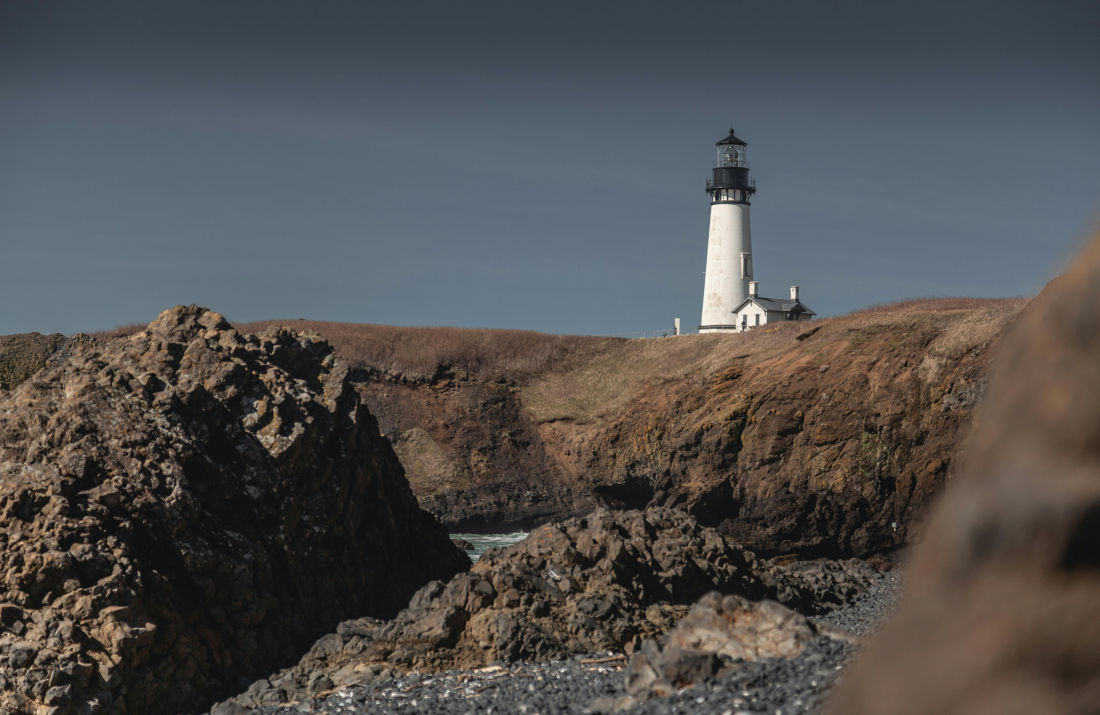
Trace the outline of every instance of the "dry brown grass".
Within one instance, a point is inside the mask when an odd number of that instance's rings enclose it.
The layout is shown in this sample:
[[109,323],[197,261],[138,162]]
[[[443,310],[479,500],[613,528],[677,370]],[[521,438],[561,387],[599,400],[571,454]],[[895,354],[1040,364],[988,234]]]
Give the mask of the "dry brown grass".
[[467,379],[520,381],[563,361],[572,353],[589,351],[608,342],[626,341],[622,339],[581,336],[564,336],[525,331],[436,327],[400,327],[380,325],[296,320],[292,321],[266,321],[238,324],[237,328],[245,332],[257,332],[273,325],[283,325],[294,330],[315,332],[331,343],[338,353],[353,366],[416,380],[430,379],[448,372]]
[[690,335],[656,339],[631,339],[550,335],[526,331],[446,328],[416,328],[298,320],[245,323],[236,326],[244,332],[257,332],[275,324],[322,335],[351,365],[394,377],[424,381],[450,374],[466,379],[507,381],[519,386],[525,406],[539,422],[566,420],[582,424],[600,420],[623,410],[646,385],[679,380],[710,380],[734,363],[746,367],[797,349],[811,355],[820,345],[860,341],[860,336],[920,323],[942,331],[933,346],[937,360],[992,339],[1027,301],[1022,299],[933,298],[870,307],[850,315],[808,322],[774,324],[739,334]]
[[145,329],[146,325],[142,324],[128,324],[130,325],[117,326],[107,330],[96,331],[88,334],[99,340],[108,340],[121,337],[126,337],[137,333]]
[[754,329],[746,333],[690,335],[673,338],[623,341],[588,355],[586,360],[545,371],[522,387],[525,405],[539,421],[569,420],[580,423],[597,421],[620,412],[648,384],[680,380],[714,381],[733,364],[743,368],[787,354],[800,359],[815,353],[824,345],[842,346],[858,340],[861,334],[896,330],[900,336],[906,326],[925,325],[941,331],[932,347],[938,360],[989,342],[1020,310],[1027,300],[936,299],[910,301],[876,307],[850,315],[817,321],[780,323]]
[[729,336],[703,335],[690,335],[670,338],[625,340],[605,343],[600,349],[587,354],[584,360],[575,359],[552,370],[545,371],[522,387],[524,403],[538,421],[567,419],[578,422],[588,422],[621,411],[645,383],[683,379],[698,369],[699,364],[714,350],[719,349]]
[[[1022,299],[928,298],[870,307],[849,315],[807,322],[773,324],[739,334],[710,334],[651,339],[636,339],[551,335],[528,331],[431,327],[425,328],[299,320],[240,323],[235,326],[243,332],[260,332],[276,324],[321,335],[353,366],[395,378],[423,381],[448,376],[481,381],[505,381],[519,386],[525,406],[538,421],[566,420],[582,423],[603,419],[624,409],[646,385],[681,380],[709,381],[735,363],[743,368],[796,350],[810,356],[825,345],[858,345],[865,337],[919,325],[939,332],[929,349],[928,359],[937,364],[993,339],[1028,301]],[[130,334],[143,326],[125,326],[95,334],[101,338]]]
[[955,297],[931,297],[927,298],[915,298],[893,303],[875,305],[838,317],[848,320],[887,314],[902,315],[915,313],[930,314],[958,311],[992,310],[997,311],[1017,312],[1031,299],[1027,298],[977,298]]
[[544,372],[523,387],[524,403],[538,421],[569,420],[583,423],[603,419],[622,410],[646,384],[686,380],[708,381],[735,362],[747,365],[775,356],[798,344],[797,337],[817,328],[816,322],[802,322],[765,326],[745,333],[692,335],[665,338],[621,341],[589,356],[586,361]]

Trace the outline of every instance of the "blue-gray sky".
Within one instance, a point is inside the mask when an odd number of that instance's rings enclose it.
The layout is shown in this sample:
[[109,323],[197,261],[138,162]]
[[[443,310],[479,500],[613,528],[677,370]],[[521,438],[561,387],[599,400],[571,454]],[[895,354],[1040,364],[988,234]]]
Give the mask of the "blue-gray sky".
[[148,320],[173,304],[200,302],[236,320],[297,317],[360,322],[526,328],[550,332],[621,334],[667,326],[675,315],[693,329],[700,315],[708,210],[704,186],[717,142],[731,125],[748,141],[751,166],[760,188],[751,208],[755,266],[763,295],[778,295],[797,282],[806,303],[824,316],[918,295],[1032,295],[1065,266],[1100,218],[1100,2],[951,2],[321,2],[289,0],[145,2],[0,0],[0,333],[92,330]]

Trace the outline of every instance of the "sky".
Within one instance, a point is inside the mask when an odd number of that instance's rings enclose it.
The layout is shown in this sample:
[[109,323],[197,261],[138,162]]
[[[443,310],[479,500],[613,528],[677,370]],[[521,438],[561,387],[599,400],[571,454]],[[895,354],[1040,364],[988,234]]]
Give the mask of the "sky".
[[780,297],[795,283],[804,302],[823,317],[917,296],[1032,296],[1064,268],[1100,223],[1100,2],[730,2],[339,2],[308,0],[145,2],[0,0],[0,333],[92,331],[147,321],[174,304],[199,303],[238,321],[275,318],[528,329],[556,333],[627,335],[670,327],[674,316],[692,331],[700,319],[709,207],[704,188],[718,142],[732,126],[744,140],[758,189],[751,210],[754,269],[762,295]]

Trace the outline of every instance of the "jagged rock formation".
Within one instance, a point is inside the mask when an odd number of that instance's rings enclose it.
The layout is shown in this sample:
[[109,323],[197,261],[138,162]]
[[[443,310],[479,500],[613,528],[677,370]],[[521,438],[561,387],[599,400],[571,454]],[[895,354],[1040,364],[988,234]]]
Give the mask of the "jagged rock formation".
[[506,331],[407,329],[305,322],[331,340],[354,367],[362,391],[401,458],[421,502],[455,530],[501,530],[589,512],[597,503],[629,508],[657,505],[681,507],[760,553],[842,557],[886,553],[909,542],[928,502],[947,478],[973,408],[984,389],[986,371],[999,335],[1025,301],[942,300],[886,306],[830,320],[770,326],[738,335],[700,335],[654,340],[573,338]]
[[916,549],[900,610],[882,633],[873,640],[834,702],[835,713],[1095,713],[1100,705],[1100,240],[1098,236],[1065,276],[1054,280],[1026,311],[1006,342],[975,430],[964,473],[951,485],[929,523],[926,540]]
[[[540,527],[524,541],[504,549],[488,551],[469,572],[456,575],[449,583],[433,582],[420,590],[396,619],[384,624],[368,618],[342,623],[336,632],[320,639],[298,665],[260,681],[232,701],[234,706],[250,707],[302,699],[325,690],[409,670],[432,671],[482,666],[496,660],[544,661],[573,654],[635,649],[643,639],[664,633],[687,612],[693,602],[711,589],[752,598],[776,597],[780,581],[788,601],[812,612],[825,606],[813,600],[815,593],[827,602],[843,600],[842,592],[857,592],[866,573],[854,568],[828,570],[828,577],[812,567],[794,569],[762,561],[709,528],[702,528],[685,512],[655,507],[645,511],[598,511],[588,517]],[[834,589],[823,586],[830,578]]]
[[170,712],[197,709],[238,689],[240,680],[289,662],[339,619],[355,615],[391,616],[426,580],[448,577],[469,565],[436,520],[419,509],[393,453],[347,379],[347,369],[326,343],[278,329],[259,336],[239,334],[216,313],[192,306],[167,310],[143,331],[126,339],[79,346],[68,359],[39,372],[0,400],[0,711],[9,713]]

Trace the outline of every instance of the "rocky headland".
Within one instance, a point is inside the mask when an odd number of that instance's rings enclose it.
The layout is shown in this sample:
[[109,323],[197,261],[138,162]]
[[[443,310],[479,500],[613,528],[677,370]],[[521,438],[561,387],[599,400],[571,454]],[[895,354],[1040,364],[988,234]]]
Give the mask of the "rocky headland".
[[347,368],[323,341],[278,329],[257,336],[238,333],[218,314],[193,306],[168,310],[142,331],[121,340],[62,342],[64,353],[0,398],[0,709],[6,713],[137,713],[194,711],[239,690],[240,683],[293,661],[320,635],[352,616],[392,617],[426,581],[452,576],[470,565],[435,518],[419,509],[396,457],[349,380]]
[[[1071,478],[1037,490],[1027,485],[1028,418],[1051,434],[1078,394],[1057,381],[1071,375],[1090,385],[1089,339],[1065,348],[1073,329],[1100,335],[1092,313],[1050,306],[1057,284],[1020,321],[1045,341],[1041,356],[1020,358],[1016,370],[1052,371],[1037,414],[990,433],[1005,412],[1024,417],[1028,398],[993,400],[973,438],[968,432],[997,355],[1028,355],[1027,336],[1002,339],[1027,301],[918,300],[808,324],[784,324],[736,336],[705,335],[641,341],[518,333],[297,322],[231,326],[215,313],[194,307],[169,310],[146,328],[93,337],[16,336],[0,345],[0,365],[16,354],[24,365],[0,388],[0,625],[0,708],[22,713],[186,711],[243,712],[438,712],[521,711],[536,702],[540,712],[810,712],[822,707],[835,679],[894,600],[897,552],[921,537],[924,511],[953,476],[970,500],[932,523],[939,555],[917,561],[922,607],[908,606],[909,631],[857,669],[849,682],[890,683],[892,648],[948,633],[928,618],[964,633],[974,621],[1027,630],[1011,609],[984,607],[1017,578],[1024,612],[1048,592],[1079,629],[1062,648],[1041,634],[991,643],[974,634],[956,658],[997,657],[966,685],[1014,671],[1023,643],[1082,674],[1092,663],[1078,606],[1093,595],[1089,447],[1098,441],[1090,411],[1053,443]],[[540,524],[525,541],[487,553],[475,566],[449,538],[440,519],[454,530],[503,530]],[[848,685],[837,711],[874,711],[883,691]],[[991,487],[965,474],[993,462],[1008,484]],[[1053,570],[1068,575],[1073,587],[1027,587]],[[952,695],[933,702],[944,711],[978,701]],[[947,599],[960,588],[972,604],[958,614]],[[1083,686],[1073,697],[1050,701],[1081,705],[1092,691]],[[1011,543],[1039,550],[1013,562]],[[966,590],[968,568],[987,575]],[[1067,278],[1082,296],[1089,281]],[[1018,373],[999,384],[1026,385]]]
[[[894,575],[860,575],[866,564],[850,570],[837,562],[758,558],[731,538],[747,529],[719,519],[717,531],[676,510],[597,512],[590,518],[541,527],[528,543],[489,553],[475,571],[423,589],[399,617],[320,644],[296,667],[267,679],[217,712],[477,712],[481,711],[683,713],[778,712],[970,713],[1093,712],[1100,703],[1096,674],[1100,671],[1096,519],[1100,368],[1100,246],[1098,239],[1075,270],[1046,289],[996,350],[1002,357],[972,438],[962,441],[963,419],[942,455],[958,469],[906,575],[907,593],[893,622],[875,636],[852,671],[844,671],[847,660],[857,652],[856,633],[868,633],[893,602]],[[698,589],[726,580],[688,605],[674,598],[641,608],[659,589],[644,587],[646,573],[669,576],[661,554],[679,552],[670,562],[695,572]],[[938,412],[915,424],[938,424],[961,404],[972,408],[983,391],[984,372],[964,392],[940,391]],[[516,607],[522,620],[507,619],[520,649],[512,653],[497,648],[491,631],[470,624],[495,622]],[[615,559],[578,559],[590,542],[614,545]],[[868,505],[891,507],[891,491],[865,492]],[[817,593],[807,601],[783,596],[777,586],[789,577],[794,592]],[[700,552],[706,564],[728,563],[739,577],[729,582],[727,569],[696,569]],[[623,623],[649,621],[656,627],[634,634],[616,620],[627,613]],[[442,632],[447,635],[421,656],[416,645]],[[665,607],[678,613],[660,625],[647,618]],[[548,648],[540,619],[553,624],[554,647]],[[338,673],[315,681],[311,695],[305,673]],[[502,575],[511,573],[507,597],[496,589]],[[565,634],[582,634],[572,655]],[[963,344],[974,344],[975,325],[968,326]],[[841,586],[825,600],[823,582]],[[812,573],[817,589],[796,580]],[[954,355],[952,370],[966,364],[965,356]],[[613,597],[586,598],[592,588]],[[598,575],[627,573],[628,582]],[[673,544],[647,552],[643,544]],[[575,584],[584,598],[569,601]],[[842,670],[839,692],[829,692]],[[969,352],[975,359],[993,344]]]
[[420,502],[454,531],[505,531],[587,513],[598,505],[620,508],[676,506],[760,554],[847,557],[887,553],[910,542],[930,501],[950,475],[1002,333],[1026,301],[943,299],[902,303],[821,321],[781,324],[739,335],[693,335],[647,340],[555,336],[509,331],[414,328],[292,321],[285,325],[314,330],[326,337],[353,368],[353,379],[400,457]]

